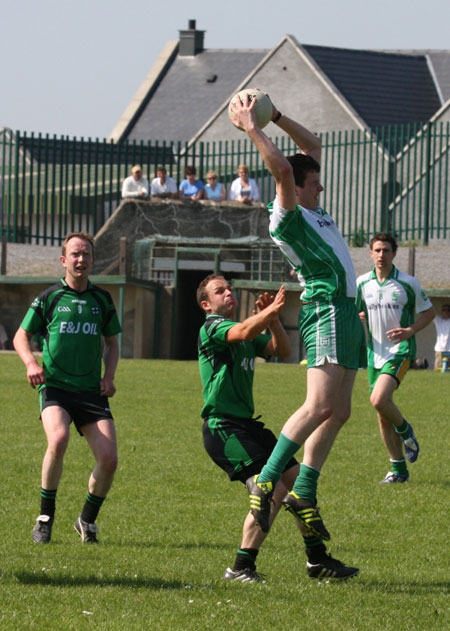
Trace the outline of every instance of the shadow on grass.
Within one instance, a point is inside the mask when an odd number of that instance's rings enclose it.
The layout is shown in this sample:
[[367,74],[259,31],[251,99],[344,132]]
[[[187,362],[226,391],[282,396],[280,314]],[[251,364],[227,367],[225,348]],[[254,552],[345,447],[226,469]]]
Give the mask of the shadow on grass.
[[193,550],[210,549],[217,550],[222,549],[226,550],[230,549],[230,543],[191,543],[187,542],[173,543],[168,543],[165,541],[160,541],[138,542],[134,541],[130,542],[124,541],[116,542],[108,544],[108,547],[119,547],[142,548],[169,548],[177,550]]
[[45,574],[39,575],[26,572],[15,573],[17,580],[25,585],[36,585],[60,587],[85,586],[97,586],[112,587],[110,586],[145,588],[156,590],[174,590],[185,589],[185,583],[178,581],[168,581],[158,578],[140,578],[118,577],[79,576],[77,577],[60,574],[54,574],[50,576]]

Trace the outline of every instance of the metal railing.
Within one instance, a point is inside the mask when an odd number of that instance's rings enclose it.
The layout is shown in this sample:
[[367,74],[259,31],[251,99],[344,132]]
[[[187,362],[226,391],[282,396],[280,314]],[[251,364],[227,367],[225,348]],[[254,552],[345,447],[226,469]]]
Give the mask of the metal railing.
[[[184,178],[185,166],[195,164],[199,178],[204,178],[209,169],[218,171],[220,181],[228,187],[235,177],[238,164],[247,163],[251,176],[258,181],[262,201],[270,201],[274,195],[274,184],[258,153],[247,138],[237,141],[200,142],[196,144],[133,141],[115,144],[106,141],[21,133],[2,128],[0,132],[0,235],[13,242],[59,244],[68,231],[85,230],[95,234],[120,203],[122,181],[129,175],[132,164],[140,163],[147,178],[154,178],[158,164],[166,166],[168,173],[179,182]],[[426,243],[433,239],[447,239],[450,233],[449,173],[450,123],[429,123],[378,128],[369,131],[355,130],[326,133],[321,136],[323,151],[322,181],[325,188],[322,199],[323,206],[334,218],[344,236],[352,245],[363,245],[375,231],[386,230],[395,233],[399,240]],[[297,150],[289,138],[282,137],[273,139],[284,153],[293,153]]]

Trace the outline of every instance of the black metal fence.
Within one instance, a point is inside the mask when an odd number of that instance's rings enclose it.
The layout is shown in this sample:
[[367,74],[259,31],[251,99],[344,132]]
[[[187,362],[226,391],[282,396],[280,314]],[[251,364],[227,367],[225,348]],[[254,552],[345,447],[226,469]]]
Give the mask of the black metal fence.
[[[143,167],[144,175],[150,179],[155,176],[157,165],[164,164],[170,176],[181,182],[186,165],[195,164],[199,178],[203,178],[209,169],[218,171],[220,181],[228,187],[235,177],[238,164],[246,163],[259,185],[262,201],[270,201],[274,194],[273,181],[249,139],[191,144],[156,142],[127,142],[115,144],[104,140],[35,135],[4,129],[0,131],[0,234],[10,241],[43,244],[59,244],[68,231],[85,230],[95,234],[120,203],[122,181],[129,175],[131,166],[137,163]],[[375,231],[386,230],[395,233],[399,240],[426,243],[433,239],[447,239],[450,233],[449,175],[450,123],[423,124],[386,127],[370,130],[338,131],[321,135],[323,154],[322,180],[325,188],[322,199],[323,205],[333,216],[344,236],[352,245],[363,245]],[[291,141],[283,137],[274,140],[285,153],[292,153],[296,150]]]

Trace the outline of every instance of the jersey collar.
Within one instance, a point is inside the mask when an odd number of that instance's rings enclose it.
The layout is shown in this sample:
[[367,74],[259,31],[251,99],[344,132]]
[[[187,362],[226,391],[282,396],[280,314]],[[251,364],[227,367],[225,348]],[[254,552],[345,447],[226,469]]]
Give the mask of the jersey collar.
[[85,290],[82,292],[78,292],[69,286],[64,277],[60,279],[60,281],[63,287],[68,290],[73,291],[76,293],[83,293],[92,289],[93,286],[90,280],[88,278],[88,284],[86,290]]
[[393,278],[396,279],[398,276],[398,269],[397,269],[394,264],[390,273],[388,277],[382,282],[379,281],[377,276],[376,273],[375,267],[373,267],[370,278],[372,281],[372,279],[376,280],[379,284],[383,284],[389,280]]

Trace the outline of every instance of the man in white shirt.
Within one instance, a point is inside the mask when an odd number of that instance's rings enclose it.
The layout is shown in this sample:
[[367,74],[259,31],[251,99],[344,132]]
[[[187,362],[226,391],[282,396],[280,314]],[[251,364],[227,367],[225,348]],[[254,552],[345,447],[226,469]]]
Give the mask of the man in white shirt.
[[[409,475],[403,452],[404,447],[406,459],[411,463],[416,461],[419,454],[419,445],[412,428],[393,401],[393,394],[400,384],[415,356],[416,351],[415,334],[429,324],[435,316],[434,308],[417,280],[397,269],[393,264],[397,249],[397,242],[389,233],[379,233],[370,240],[370,253],[375,268],[357,279],[358,289],[356,303],[362,320],[366,322],[368,331],[368,368],[370,400],[377,413],[382,438],[390,457],[391,469],[380,483],[402,483],[408,481]],[[415,320],[415,311],[418,315]]]
[[122,199],[130,198],[145,199],[149,197],[150,189],[148,178],[143,177],[141,165],[134,165],[131,170],[131,175],[124,180],[122,187]]
[[158,166],[156,173],[157,177],[152,180],[151,185],[151,193],[152,197],[165,198],[178,198],[178,190],[176,182],[173,178],[167,175],[166,168],[162,166]]
[[435,352],[435,364],[434,366],[435,370],[440,370],[442,365],[442,352],[450,353],[450,304],[447,303],[441,306],[441,315],[437,315],[434,320],[434,323],[436,328],[437,336],[436,343],[434,348]]

